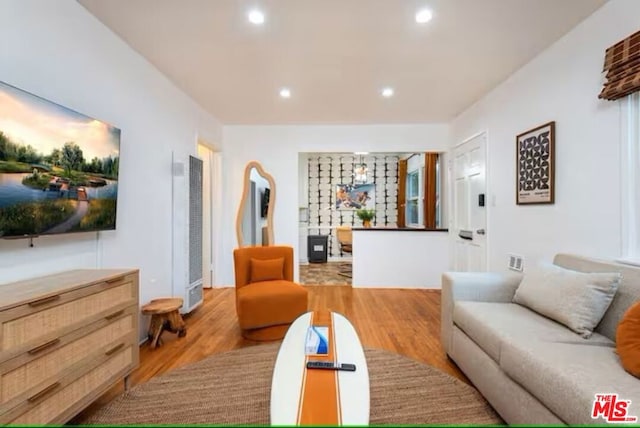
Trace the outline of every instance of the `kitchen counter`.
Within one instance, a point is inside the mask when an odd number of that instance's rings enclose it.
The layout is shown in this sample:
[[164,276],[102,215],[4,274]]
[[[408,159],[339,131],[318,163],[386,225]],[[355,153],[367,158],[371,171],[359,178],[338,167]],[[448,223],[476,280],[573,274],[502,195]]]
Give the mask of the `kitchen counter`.
[[[406,288],[441,288],[441,273],[451,270],[450,263],[450,248],[451,242],[448,231],[443,229],[395,228],[373,228],[353,228],[353,274],[352,281],[353,287]],[[425,232],[442,232],[440,233],[423,233]]]

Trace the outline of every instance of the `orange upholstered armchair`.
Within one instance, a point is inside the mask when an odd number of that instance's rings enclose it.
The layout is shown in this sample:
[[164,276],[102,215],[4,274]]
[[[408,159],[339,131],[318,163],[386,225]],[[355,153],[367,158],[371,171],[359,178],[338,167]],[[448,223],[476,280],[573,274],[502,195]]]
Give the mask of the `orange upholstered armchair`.
[[299,316],[307,311],[308,298],[307,291],[301,286],[293,282],[293,247],[282,246],[240,247],[234,250],[236,306],[240,327],[245,338],[253,340],[274,340],[281,339],[285,334],[290,324]]

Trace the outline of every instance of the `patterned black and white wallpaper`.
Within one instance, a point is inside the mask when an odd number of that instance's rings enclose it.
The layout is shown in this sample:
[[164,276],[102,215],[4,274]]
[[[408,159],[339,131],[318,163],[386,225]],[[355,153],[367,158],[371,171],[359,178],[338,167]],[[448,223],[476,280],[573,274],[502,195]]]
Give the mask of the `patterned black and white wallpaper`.
[[328,244],[328,257],[341,257],[339,246],[335,237],[335,227],[341,225],[350,225],[354,227],[362,227],[362,222],[355,214],[355,210],[336,209],[336,185],[341,184],[353,184],[354,166],[362,160],[368,166],[368,178],[367,183],[375,183],[375,206],[376,216],[372,222],[372,226],[396,226],[397,218],[397,207],[398,155],[382,154],[372,154],[363,156],[335,153],[317,154],[309,155],[307,168],[308,174],[308,215],[309,235],[329,235]]

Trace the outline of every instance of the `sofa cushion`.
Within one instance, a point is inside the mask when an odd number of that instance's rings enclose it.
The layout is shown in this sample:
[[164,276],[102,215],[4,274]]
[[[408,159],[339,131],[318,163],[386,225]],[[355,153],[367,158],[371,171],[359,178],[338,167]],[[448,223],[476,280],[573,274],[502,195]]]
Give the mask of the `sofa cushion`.
[[526,273],[514,295],[513,301],[565,325],[585,338],[589,337],[606,312],[621,281],[621,276],[619,272],[605,273],[584,273],[562,268],[554,265],[543,265],[530,272]]
[[617,329],[616,342],[616,348],[622,364],[627,371],[640,379],[640,301],[638,301],[626,312]]
[[558,323],[542,316],[522,306],[512,303],[475,302],[470,301],[455,301],[453,316],[454,323],[462,330],[495,361],[499,363],[501,358],[501,350],[503,342],[538,340],[557,341],[571,343],[601,343],[612,345],[612,341],[605,337],[595,333],[589,339],[585,339]]
[[239,322],[242,329],[250,329],[291,323],[299,316],[307,311],[307,290],[295,282],[282,281],[268,281],[253,283],[236,290],[236,303]]
[[617,393],[620,400],[631,400],[629,415],[640,416],[640,380],[624,371],[614,350],[614,345],[599,344],[555,343],[534,340],[503,343],[500,365],[507,375],[533,395],[567,424],[605,423],[603,419],[593,420],[591,416],[595,394]]

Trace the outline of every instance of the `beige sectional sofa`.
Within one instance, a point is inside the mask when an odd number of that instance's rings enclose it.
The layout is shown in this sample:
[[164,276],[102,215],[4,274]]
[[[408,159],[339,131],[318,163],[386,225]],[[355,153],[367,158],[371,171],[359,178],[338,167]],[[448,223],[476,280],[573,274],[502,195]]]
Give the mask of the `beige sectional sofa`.
[[442,285],[442,341],[444,349],[508,424],[575,424],[604,423],[603,419],[593,420],[590,415],[596,393],[618,393],[620,399],[631,400],[628,414],[640,417],[640,380],[623,370],[615,350],[615,336],[618,323],[629,306],[640,299],[640,268],[565,254],[558,254],[554,259],[554,265],[580,272],[621,272],[622,281],[609,308],[589,339],[583,338],[563,325],[511,301],[523,275],[512,273],[444,273]]

